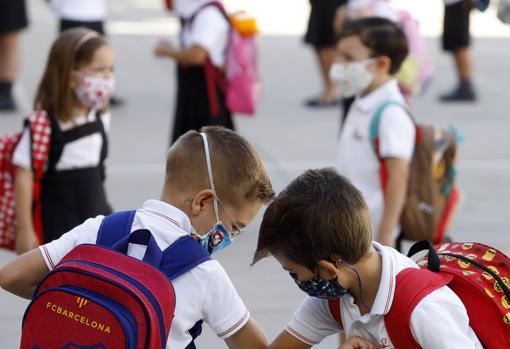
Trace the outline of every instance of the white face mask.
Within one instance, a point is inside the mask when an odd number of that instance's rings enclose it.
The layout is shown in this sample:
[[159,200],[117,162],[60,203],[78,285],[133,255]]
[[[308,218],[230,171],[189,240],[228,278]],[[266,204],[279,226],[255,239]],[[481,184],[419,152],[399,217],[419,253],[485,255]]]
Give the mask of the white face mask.
[[372,58],[362,61],[343,64],[338,63],[334,63],[331,67],[329,75],[332,81],[339,86],[339,96],[345,98],[349,98],[361,93],[368,88],[374,77],[367,69],[368,65],[376,62],[376,58]]
[[114,93],[115,86],[115,82],[114,78],[105,79],[89,76],[84,76],[79,83],[74,89],[75,93],[79,101],[86,107],[94,109],[102,109],[107,105]]

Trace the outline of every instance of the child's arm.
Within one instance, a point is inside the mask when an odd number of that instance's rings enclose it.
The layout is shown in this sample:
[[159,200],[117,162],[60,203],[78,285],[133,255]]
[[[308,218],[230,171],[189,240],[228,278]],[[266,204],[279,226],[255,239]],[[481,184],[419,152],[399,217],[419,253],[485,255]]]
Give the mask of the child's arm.
[[155,51],[156,56],[161,57],[166,57],[175,59],[179,64],[193,66],[199,66],[203,64],[206,60],[208,55],[207,51],[199,46],[194,45],[189,48],[181,50],[175,49],[173,45],[166,41],[161,40],[156,46]]
[[382,218],[376,238],[377,241],[384,245],[394,247],[395,241],[393,234],[396,226],[398,225],[401,213],[404,207],[406,197],[409,172],[409,164],[404,160],[396,158],[386,158],[384,161],[384,165],[387,171],[388,177],[386,184],[386,190],[384,196],[384,209]]
[[348,6],[345,5],[338,7],[336,11],[333,24],[333,28],[335,32],[337,35],[341,33],[344,25],[347,20],[347,7]]
[[33,174],[31,170],[19,167],[17,167],[15,177],[15,186],[14,191],[16,206],[16,239],[15,246],[17,253],[21,254],[37,247],[39,243],[34,230],[32,218],[33,186]]
[[38,284],[49,271],[40,250],[37,248],[20,256],[8,264],[0,270],[0,287],[5,290],[19,296],[30,300]]
[[231,336],[224,340],[230,349],[267,349],[267,339],[263,331],[259,326],[253,319],[249,319],[247,323],[237,332]]

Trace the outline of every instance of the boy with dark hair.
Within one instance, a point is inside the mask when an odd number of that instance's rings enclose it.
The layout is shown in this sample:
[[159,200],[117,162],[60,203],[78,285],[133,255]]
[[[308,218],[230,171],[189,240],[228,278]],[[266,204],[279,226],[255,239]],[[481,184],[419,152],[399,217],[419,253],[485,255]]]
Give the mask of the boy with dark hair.
[[[268,203],[274,196],[271,183],[260,157],[246,140],[234,132],[221,127],[204,127],[201,133],[190,131],[181,136],[168,152],[166,167],[166,176],[162,194],[159,200],[148,200],[136,211],[130,232],[140,229],[149,229],[162,252],[185,235],[192,235],[210,254],[228,246],[255,217],[263,203]],[[223,268],[216,260],[210,259],[196,266],[173,281],[176,298],[176,308],[166,347],[174,349],[195,348],[193,341],[200,334],[202,321],[208,324],[219,337],[224,339],[229,348],[243,349],[247,348],[262,349],[268,345],[265,336],[250,315]],[[96,244],[99,229],[105,217],[100,216],[90,219],[65,234],[59,239],[44,245],[21,256],[0,270],[0,287],[22,297],[30,299],[37,285],[44,277],[66,254],[79,244]],[[142,260],[145,252],[144,246],[137,244],[129,244],[128,255]]]
[[[410,163],[413,154],[415,141],[415,124],[403,106],[405,101],[393,76],[397,72],[408,53],[407,40],[401,29],[394,23],[386,19],[372,17],[347,22],[339,38],[337,46],[337,63],[332,67],[331,75],[339,85],[343,97],[356,97],[342,126],[338,142],[337,168],[339,172],[349,178],[364,195],[371,217],[376,240],[385,245],[394,246],[399,229],[399,220],[405,201]],[[377,154],[370,138],[370,129],[372,120],[378,113],[382,113],[378,129],[379,141]],[[386,174],[383,180],[381,173]]]
[[[391,310],[394,299],[397,273],[407,268],[419,268],[414,262],[393,249],[372,241],[369,213],[361,193],[346,179],[331,169],[307,170],[286,187],[269,206],[263,217],[254,263],[269,255],[274,256],[299,287],[309,295],[296,311],[287,327],[268,348],[273,349],[307,349],[341,330],[333,312],[331,300],[339,300],[343,330],[347,337],[358,336],[377,344],[377,348],[394,348],[385,323],[385,316]],[[423,348],[446,349],[483,348],[469,324],[469,319],[464,305],[454,292],[444,285],[426,296],[416,307],[410,317],[410,327],[417,343]],[[402,328],[409,325],[403,321]]]

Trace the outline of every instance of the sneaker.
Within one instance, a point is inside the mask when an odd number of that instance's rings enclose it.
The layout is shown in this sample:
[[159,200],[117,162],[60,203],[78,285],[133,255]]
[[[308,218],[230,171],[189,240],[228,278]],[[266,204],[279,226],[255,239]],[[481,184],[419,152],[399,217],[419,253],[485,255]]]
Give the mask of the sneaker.
[[0,112],[8,112],[15,111],[16,109],[16,105],[13,98],[10,96],[4,96],[0,95]]
[[461,83],[458,87],[449,93],[440,96],[440,100],[443,102],[473,102],[477,100],[476,95],[470,83]]

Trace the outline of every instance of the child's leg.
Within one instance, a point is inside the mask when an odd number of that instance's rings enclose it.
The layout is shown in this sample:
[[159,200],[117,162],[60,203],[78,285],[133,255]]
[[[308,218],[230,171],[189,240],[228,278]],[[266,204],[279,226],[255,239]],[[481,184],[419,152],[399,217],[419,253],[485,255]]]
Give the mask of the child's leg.
[[7,33],[0,36],[0,110],[15,110],[15,105],[12,96],[12,86],[17,76],[19,69],[21,60],[20,57],[20,49],[19,40],[20,32],[10,32],[12,33]]
[[338,95],[338,88],[336,84],[330,78],[329,74],[331,67],[335,60],[336,50],[334,46],[317,49],[317,53],[321,70],[321,74],[324,86],[324,92],[320,99],[322,100],[320,101],[326,103],[337,100]]

